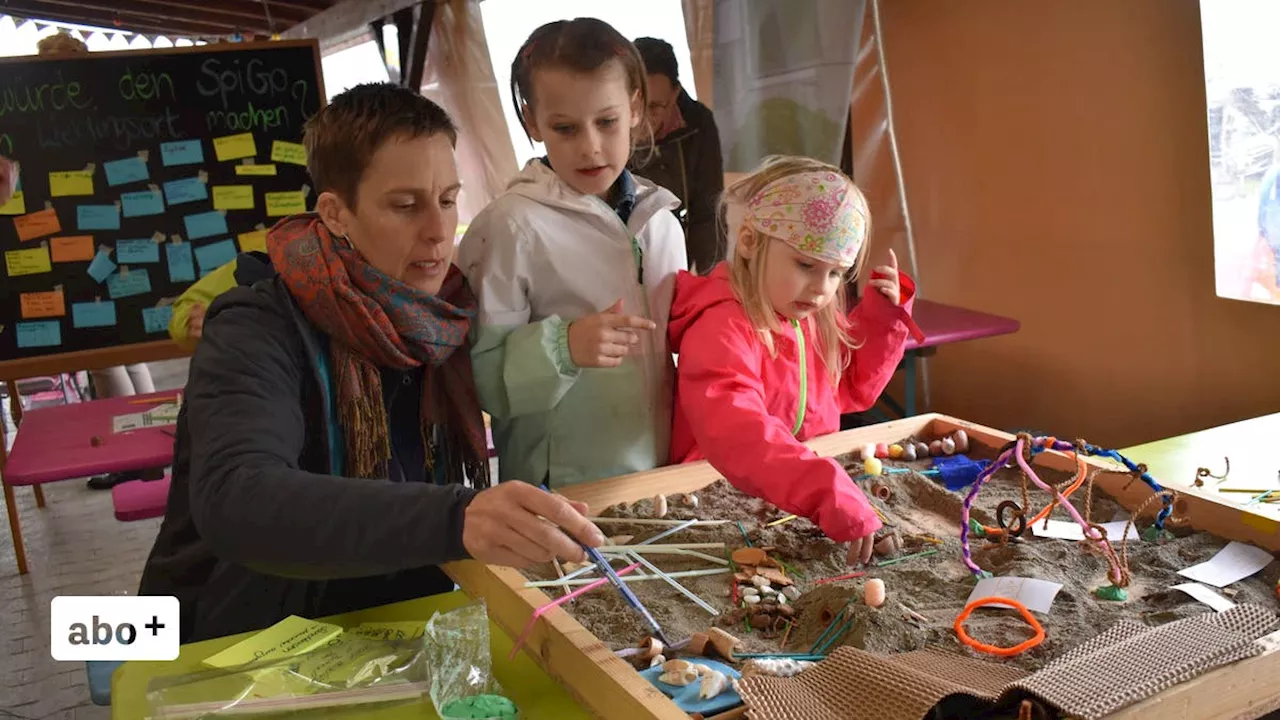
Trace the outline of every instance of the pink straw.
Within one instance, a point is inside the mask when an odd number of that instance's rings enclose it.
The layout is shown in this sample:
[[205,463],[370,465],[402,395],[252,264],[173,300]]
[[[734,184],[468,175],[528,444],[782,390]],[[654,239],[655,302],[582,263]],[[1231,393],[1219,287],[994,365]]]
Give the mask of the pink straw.
[[[534,610],[528,622],[512,648],[509,657],[509,661],[513,661],[518,651],[523,645],[537,620],[552,608],[557,607],[583,594],[610,582],[610,578],[604,577],[580,588],[546,604]],[[617,571],[615,575],[622,576],[628,574],[640,566],[639,561]]]

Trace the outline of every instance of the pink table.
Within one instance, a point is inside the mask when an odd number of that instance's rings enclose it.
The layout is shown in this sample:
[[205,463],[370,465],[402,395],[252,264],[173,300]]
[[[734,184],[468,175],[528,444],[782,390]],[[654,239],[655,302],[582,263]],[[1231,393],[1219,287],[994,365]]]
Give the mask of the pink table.
[[916,369],[919,357],[934,353],[939,346],[966,341],[1016,333],[1020,328],[1019,320],[976,311],[919,298],[914,304],[912,317],[926,337],[922,343],[908,335],[902,366],[905,372],[904,402],[900,405],[886,393],[881,399],[901,416],[905,417],[917,414]]
[[[113,432],[113,417],[143,412],[176,396],[177,390],[150,394],[106,399],[23,411],[14,444],[0,468],[8,514],[20,573],[26,574],[25,557],[12,488],[113,473],[138,471],[167,466],[173,459],[174,429],[172,425],[141,429],[117,434]],[[94,437],[101,438],[101,444],[94,445]]]

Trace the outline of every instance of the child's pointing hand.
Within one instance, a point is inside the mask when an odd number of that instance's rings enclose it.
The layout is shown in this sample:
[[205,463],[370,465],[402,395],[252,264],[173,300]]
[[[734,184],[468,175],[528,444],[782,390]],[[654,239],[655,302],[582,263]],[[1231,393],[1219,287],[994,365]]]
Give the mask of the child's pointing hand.
[[876,289],[888,299],[894,306],[901,305],[901,296],[898,265],[896,255],[891,248],[889,254],[889,264],[875,267],[867,285]]
[[568,331],[568,342],[571,359],[578,367],[616,367],[622,364],[622,360],[639,341],[637,330],[652,330],[656,328],[655,322],[642,317],[623,314],[623,302],[620,298],[614,305],[602,312],[584,317],[570,323]]

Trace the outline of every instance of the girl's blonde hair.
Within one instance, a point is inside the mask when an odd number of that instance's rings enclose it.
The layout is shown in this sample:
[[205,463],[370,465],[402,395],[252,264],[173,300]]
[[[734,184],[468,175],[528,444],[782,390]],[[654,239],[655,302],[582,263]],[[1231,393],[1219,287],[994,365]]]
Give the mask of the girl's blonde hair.
[[[765,287],[768,250],[773,242],[782,242],[745,225],[739,232],[729,264],[730,281],[735,294],[772,357],[777,355],[772,334],[783,331],[775,310],[771,305]],[[850,355],[844,351],[859,348],[862,343],[852,337],[850,324],[846,315],[846,282],[838,286],[834,300],[805,321],[810,323],[818,342],[817,355],[823,362],[833,383],[837,384],[848,364]],[[811,158],[792,156],[768,156],[756,170],[725,188],[720,205],[720,215],[724,217],[730,205],[743,206],[768,185],[785,177],[806,172],[825,171],[837,173],[848,182],[853,192],[861,192],[838,168]],[[862,244],[847,277],[856,278],[864,265],[869,249],[869,239]],[[743,233],[750,233],[756,249],[747,257],[736,249]],[[871,232],[871,224],[868,218],[867,237]]]
[[87,45],[79,39],[73,36],[64,29],[57,33],[41,39],[37,44],[37,54],[41,56],[76,54],[89,52]]

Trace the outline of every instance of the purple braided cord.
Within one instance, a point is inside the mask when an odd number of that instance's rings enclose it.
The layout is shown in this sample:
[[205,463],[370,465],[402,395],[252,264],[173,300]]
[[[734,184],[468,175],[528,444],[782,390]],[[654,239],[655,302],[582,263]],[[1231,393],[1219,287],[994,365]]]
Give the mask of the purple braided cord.
[[973,562],[969,543],[970,509],[973,502],[983,485],[1000,469],[1005,466],[1013,449],[1008,449],[979,474],[962,504],[960,537],[962,549],[962,559],[966,566],[976,575],[980,575],[985,572]]

